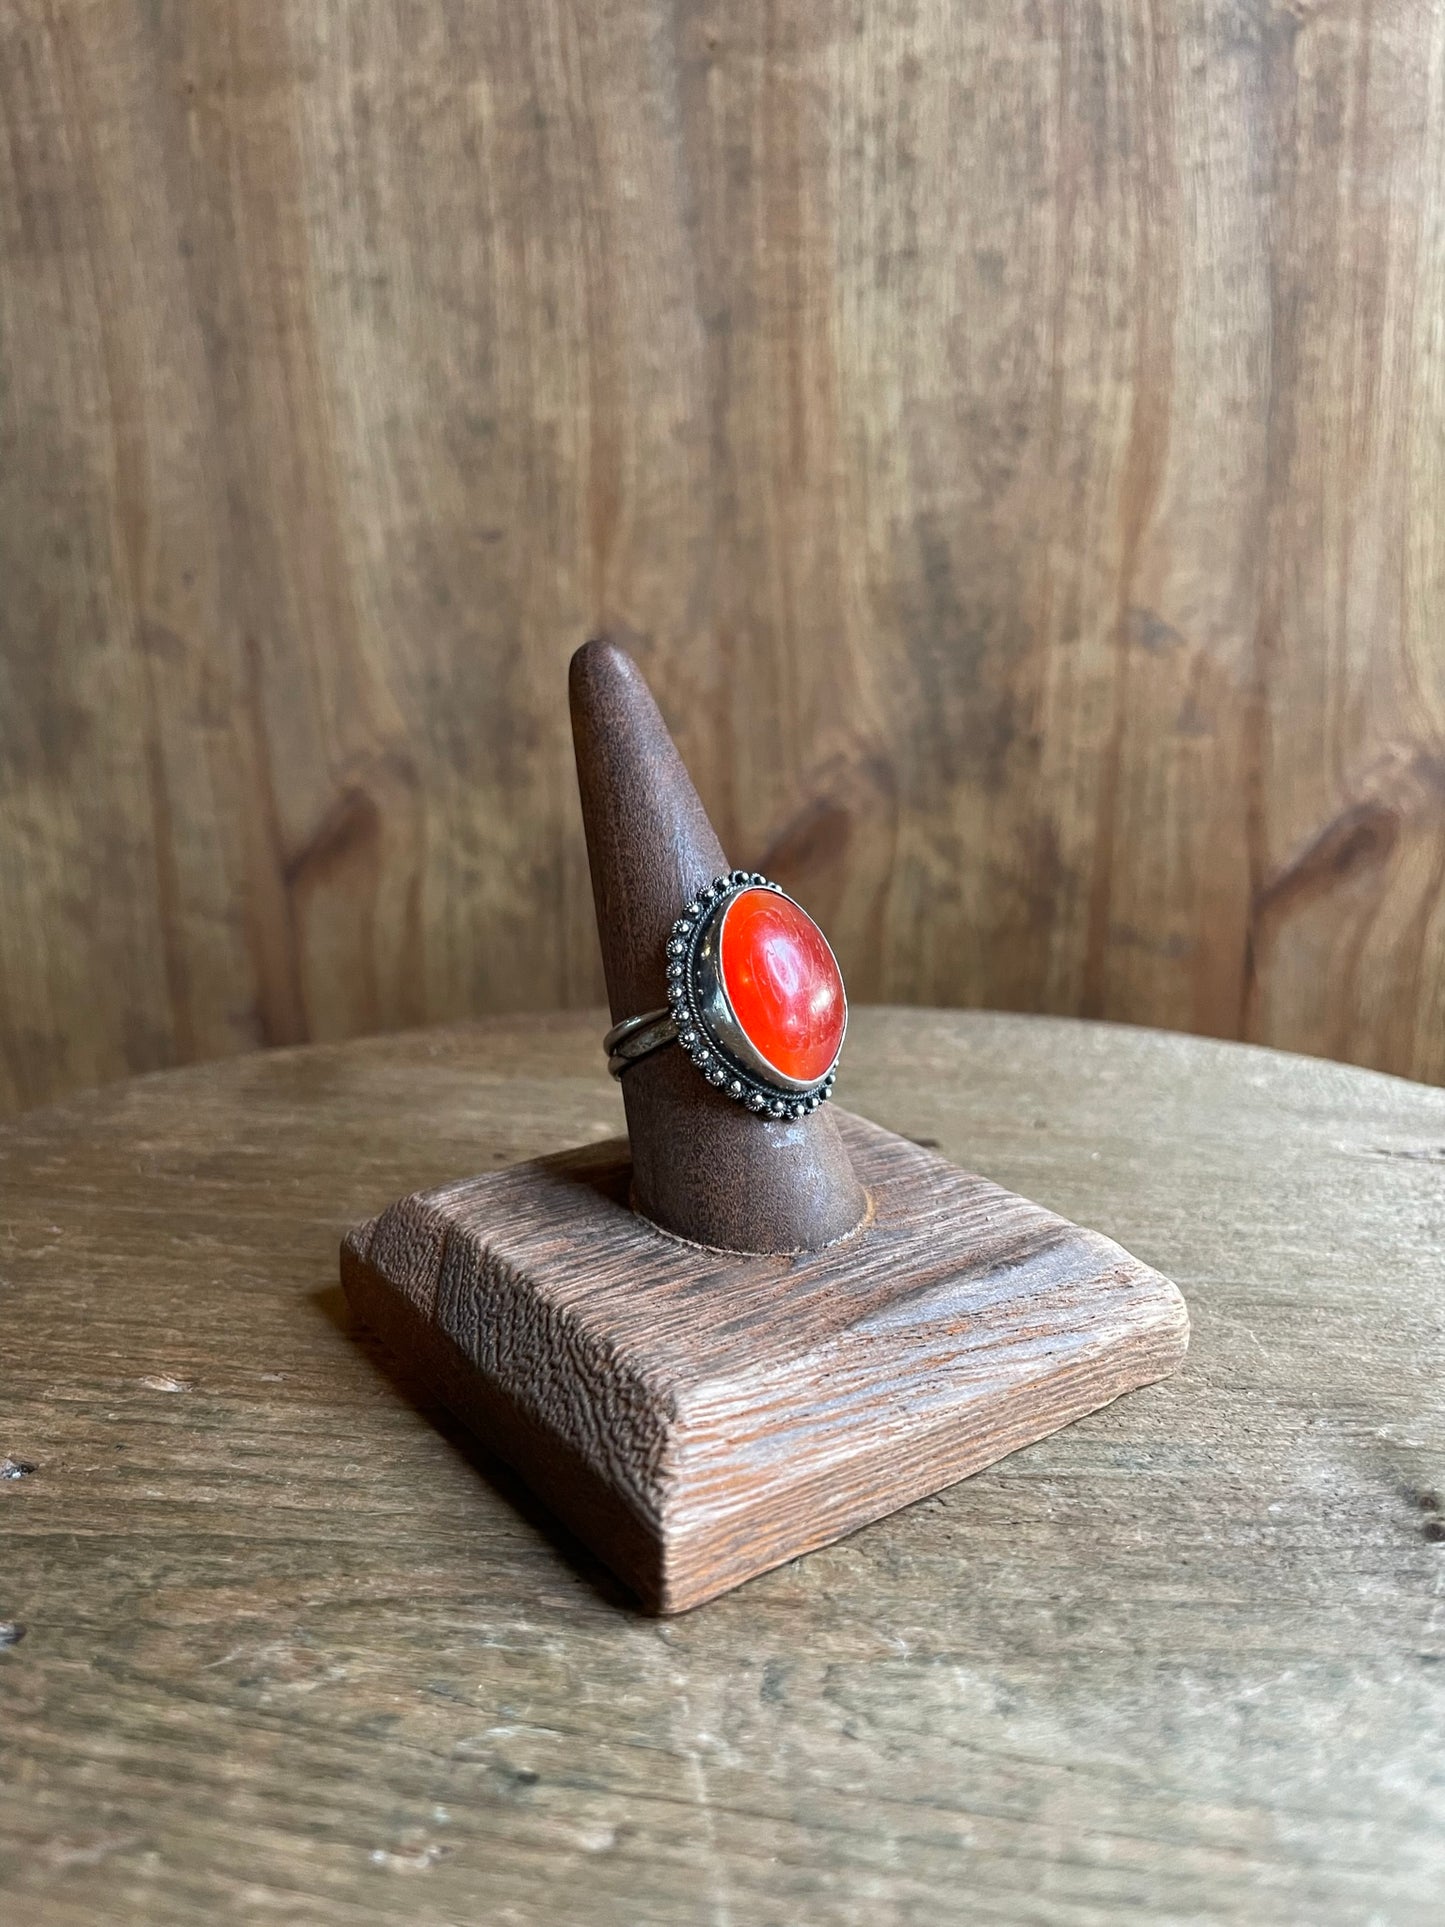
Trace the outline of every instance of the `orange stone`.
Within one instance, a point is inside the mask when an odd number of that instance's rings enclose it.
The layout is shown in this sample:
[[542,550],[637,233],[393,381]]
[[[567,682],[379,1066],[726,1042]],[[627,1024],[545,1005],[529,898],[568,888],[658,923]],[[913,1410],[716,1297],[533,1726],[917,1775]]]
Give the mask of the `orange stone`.
[[805,1084],[822,1078],[832,1066],[841,1045],[846,1021],[845,995],[840,971],[829,945],[816,924],[797,905],[773,891],[750,887],[734,897],[724,913],[719,944],[721,980],[738,1023],[760,1056],[781,1075]]

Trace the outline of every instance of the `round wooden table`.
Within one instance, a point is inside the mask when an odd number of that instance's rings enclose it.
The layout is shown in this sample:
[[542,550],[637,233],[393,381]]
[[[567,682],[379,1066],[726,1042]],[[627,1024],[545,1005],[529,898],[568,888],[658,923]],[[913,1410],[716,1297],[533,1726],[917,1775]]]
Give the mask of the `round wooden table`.
[[1185,1922],[1439,1922],[1445,1878],[1445,1092],[1307,1059],[1112,1026],[983,1015],[882,1011],[857,1016],[841,1096],[853,1108],[1116,1238],[1183,1286],[1195,1328],[1185,1369],[951,1490],[675,1621],[649,1620],[350,1323],[335,1279],[338,1235],[403,1191],[620,1129],[620,1104],[600,1065],[597,1015],[518,1020],[247,1058],[131,1082],[16,1121],[0,1132],[3,1394],[0,1398],[0,1919],[10,1922],[611,1923]]

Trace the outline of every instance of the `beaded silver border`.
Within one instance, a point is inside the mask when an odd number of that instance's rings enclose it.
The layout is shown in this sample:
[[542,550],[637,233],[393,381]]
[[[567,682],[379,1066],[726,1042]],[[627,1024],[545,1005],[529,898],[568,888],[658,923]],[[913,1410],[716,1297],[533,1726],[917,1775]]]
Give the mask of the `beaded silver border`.
[[760,873],[734,870],[699,890],[673,924],[666,947],[667,1002],[678,1030],[678,1044],[713,1086],[754,1113],[773,1120],[798,1118],[817,1109],[832,1093],[847,1026],[846,989],[844,995],[844,1030],[831,1065],[821,1078],[805,1084],[784,1079],[758,1055],[732,1011],[708,942],[729,902],[745,889],[766,889],[792,903],[796,900]]

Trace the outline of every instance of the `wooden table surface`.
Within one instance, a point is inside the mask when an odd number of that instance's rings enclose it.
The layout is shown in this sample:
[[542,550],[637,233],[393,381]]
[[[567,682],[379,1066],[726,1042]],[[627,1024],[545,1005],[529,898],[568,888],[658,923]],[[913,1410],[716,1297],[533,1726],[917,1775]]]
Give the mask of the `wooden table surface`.
[[1111,1235],[1182,1284],[1195,1329],[1184,1371],[935,1498],[671,1623],[641,1618],[575,1545],[559,1543],[515,1479],[466,1442],[349,1324],[335,1279],[338,1234],[400,1192],[619,1128],[593,1016],[511,1021],[235,1060],[118,1086],[16,1121],[0,1133],[0,1280],[3,1284],[0,1531],[0,1919],[8,1923],[700,1923],[1229,1921],[1439,1923],[1445,1878],[1445,1092],[1325,1063],[1157,1033],[1026,1018],[883,1010],[857,1016],[841,1095],[850,1106]]

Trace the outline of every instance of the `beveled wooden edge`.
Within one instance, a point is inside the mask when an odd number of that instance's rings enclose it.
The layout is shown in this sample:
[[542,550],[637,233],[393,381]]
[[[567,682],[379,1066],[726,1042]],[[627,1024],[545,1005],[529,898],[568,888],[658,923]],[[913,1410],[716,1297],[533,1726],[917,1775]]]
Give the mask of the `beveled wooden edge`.
[[1146,1345],[1135,1339],[1115,1356],[1116,1369],[1102,1383],[1096,1366],[1052,1373],[1047,1380],[1054,1398],[1046,1425],[1021,1397],[1012,1426],[1002,1435],[962,1436],[955,1417],[922,1441],[912,1438],[889,1497],[881,1503],[873,1491],[849,1493],[841,1505],[801,1482],[793,1490],[814,1500],[814,1528],[805,1532],[784,1525],[772,1501],[675,1536],[657,1531],[565,1441],[530,1416],[503,1388],[477,1371],[458,1345],[371,1264],[365,1252],[375,1220],[349,1234],[341,1248],[341,1279],[352,1311],[491,1449],[517,1471],[558,1518],[635,1592],[645,1611],[666,1616],[689,1610],[781,1564],[822,1547],[969,1476],[1130,1392],[1168,1376],[1184,1361],[1189,1335],[1187,1311],[1178,1289],[1160,1275],[1160,1316]]
[[[794,1481],[788,1495],[798,1504],[789,1521],[802,1513],[815,1519],[810,1531],[784,1524],[773,1494],[718,1521],[666,1535],[661,1548],[660,1611],[685,1611],[775,1567],[834,1542],[961,1481],[1125,1395],[1171,1375],[1183,1363],[1189,1340],[1188,1316],[1182,1296],[1169,1280],[1154,1272],[1159,1285],[1157,1321],[1144,1333],[1136,1331],[1101,1358],[1054,1370],[1009,1393],[1015,1408],[1003,1426],[984,1435],[967,1428],[956,1413],[926,1436],[912,1435],[890,1460],[888,1495],[881,1497],[876,1482],[841,1491],[837,1465],[829,1465],[815,1479]],[[1047,1406],[1029,1395],[1048,1391]],[[992,1409],[1003,1411],[1003,1398]]]
[[[832,1439],[817,1461],[784,1457],[760,1475],[741,1444],[734,1463],[731,1440],[752,1423],[746,1377],[658,1384],[655,1362],[629,1396],[645,1396],[666,1439],[663,1458],[646,1484],[629,1492],[472,1358],[438,1321],[429,1295],[421,1306],[377,1259],[377,1246],[410,1282],[439,1275],[450,1239],[474,1248],[479,1277],[491,1262],[515,1278],[516,1251],[503,1247],[491,1261],[476,1215],[476,1191],[492,1181],[538,1173],[538,1214],[557,1208],[545,1185],[567,1153],[405,1199],[351,1234],[342,1247],[342,1282],[355,1313],[435,1391],[655,1613],[679,1613],[939,1490],[1177,1368],[1189,1344],[1188,1310],[1173,1283],[1111,1242],[962,1172],[949,1162],[844,1113],[855,1162],[866,1179],[869,1153],[905,1159],[905,1186],[929,1186],[931,1171],[952,1185],[972,1184],[1056,1224],[1087,1263],[1067,1291],[1041,1295],[1041,1331],[1022,1346],[1010,1332],[1011,1302],[1004,1308],[999,1372],[928,1428],[902,1423],[896,1433],[865,1406],[855,1454],[838,1450],[838,1419],[819,1428],[818,1413],[852,1414],[859,1393],[844,1382],[869,1355],[867,1331],[848,1327],[834,1340],[850,1357],[835,1390],[828,1344],[801,1354],[807,1369],[782,1410],[804,1420],[808,1436]],[[598,1215],[597,1246],[616,1241],[619,1174],[607,1171],[609,1145],[578,1148],[581,1209]],[[923,1224],[911,1235],[895,1203],[879,1260],[906,1279],[912,1235],[922,1276],[938,1261],[939,1227]],[[1088,1331],[1097,1312],[1083,1296],[1094,1280],[1110,1287],[1115,1322],[1092,1348],[1059,1363],[1057,1343]],[[636,1221],[638,1257],[656,1258],[657,1227]],[[936,1305],[917,1307],[919,1337],[935,1328]],[[725,1256],[678,1249],[678,1266]],[[908,1294],[902,1293],[896,1316],[909,1327]],[[469,1223],[448,1216],[465,1195]],[[968,1244],[960,1243],[958,1273],[965,1279]],[[625,1353],[616,1354],[616,1369],[635,1376]],[[739,1266],[756,1270],[759,1258],[739,1255]],[[572,1340],[597,1341],[583,1323]],[[815,1252],[804,1261],[815,1269],[828,1260]],[[578,1249],[575,1222],[563,1237]],[[730,1417],[729,1390],[743,1401]],[[780,1356],[764,1346],[763,1368]],[[986,1305],[971,1316],[986,1329]]]
[[647,1610],[666,1613],[662,1549],[654,1531],[566,1441],[537,1421],[499,1384],[477,1371],[452,1338],[427,1317],[370,1262],[366,1252],[377,1221],[372,1220],[350,1232],[340,1247],[341,1284],[353,1312],[494,1453],[512,1467],[575,1535],[635,1589]]

